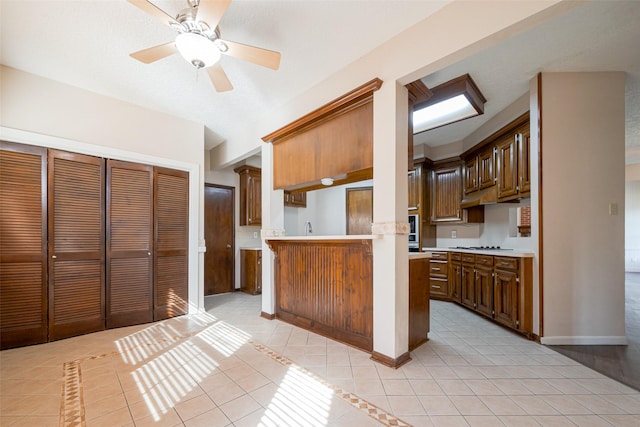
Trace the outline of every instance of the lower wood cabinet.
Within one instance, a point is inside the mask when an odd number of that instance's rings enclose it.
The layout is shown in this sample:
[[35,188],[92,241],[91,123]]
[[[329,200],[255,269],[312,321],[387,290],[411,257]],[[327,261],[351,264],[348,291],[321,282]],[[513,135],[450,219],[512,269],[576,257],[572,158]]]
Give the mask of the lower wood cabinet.
[[475,269],[474,264],[476,255],[462,254],[461,273],[461,304],[466,306],[472,309],[476,309],[476,290]]
[[428,340],[427,336],[430,326],[430,305],[429,301],[430,295],[429,281],[425,279],[429,275],[430,261],[426,257],[419,259],[409,259],[409,334],[408,341],[409,351],[413,350]]
[[[503,325],[530,336],[533,330],[532,303],[532,258],[507,257],[451,252],[449,256],[448,281],[448,300],[456,302],[485,316]],[[434,278],[430,276],[432,293]],[[437,299],[443,299],[439,294]]]
[[253,295],[261,293],[262,287],[262,250],[244,249],[240,249],[240,255],[241,267],[240,290]]
[[429,271],[430,297],[438,299],[448,299],[449,295],[448,284],[448,256],[446,252],[434,252],[429,262]]
[[448,282],[449,298],[453,301],[460,303],[461,301],[462,283],[461,279],[462,275],[461,253],[451,253],[449,261],[449,269]]
[[[496,257],[496,262],[494,286],[494,319],[498,322],[506,326],[516,329],[520,329],[520,320],[529,321],[527,313],[531,311],[530,304],[526,304],[526,298],[523,305],[519,294],[521,282],[518,261],[511,258]],[[523,328],[527,328],[530,326],[524,323]],[[521,291],[526,292],[526,288]]]
[[476,255],[475,274],[476,306],[476,310],[485,315],[491,318],[493,309],[493,256]]

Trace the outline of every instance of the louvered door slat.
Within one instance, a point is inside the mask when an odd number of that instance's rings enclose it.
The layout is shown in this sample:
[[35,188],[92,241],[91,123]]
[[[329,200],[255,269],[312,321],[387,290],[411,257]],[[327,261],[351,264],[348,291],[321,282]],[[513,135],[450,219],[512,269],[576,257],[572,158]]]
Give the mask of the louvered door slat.
[[51,257],[49,265],[49,339],[54,340],[101,330],[105,327],[104,306],[105,308],[104,247],[105,240],[104,233],[104,159],[53,150],[49,150],[49,253]]
[[153,278],[152,262],[153,240],[153,167],[139,164],[109,160],[107,166],[107,327],[111,328],[149,322],[153,321],[152,292]]
[[46,217],[46,149],[0,141],[0,337],[0,349],[45,342],[47,338],[46,237],[47,226]]
[[187,172],[178,171],[156,167],[154,171],[154,228],[155,238],[154,265],[154,320],[159,320],[180,315],[186,314],[188,307],[188,201],[189,180]]

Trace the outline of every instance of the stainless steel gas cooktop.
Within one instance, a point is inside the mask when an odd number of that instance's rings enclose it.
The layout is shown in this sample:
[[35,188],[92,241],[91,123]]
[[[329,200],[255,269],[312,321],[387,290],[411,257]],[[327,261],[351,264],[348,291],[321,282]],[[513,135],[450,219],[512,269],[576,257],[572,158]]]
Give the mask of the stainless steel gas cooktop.
[[457,246],[455,247],[450,247],[450,249],[454,249],[473,250],[513,250],[509,248],[503,248],[499,246],[471,246],[467,247],[461,246]]

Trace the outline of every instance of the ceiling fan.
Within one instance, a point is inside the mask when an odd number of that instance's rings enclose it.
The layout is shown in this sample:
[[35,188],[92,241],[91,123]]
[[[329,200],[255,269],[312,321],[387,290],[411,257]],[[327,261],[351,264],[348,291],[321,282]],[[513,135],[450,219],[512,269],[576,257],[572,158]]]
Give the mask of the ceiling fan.
[[154,62],[178,52],[190,63],[198,69],[205,68],[217,92],[229,91],[234,88],[218,61],[222,54],[235,57],[249,62],[275,70],[279,68],[281,53],[248,45],[221,39],[218,24],[232,0],[187,0],[188,7],[184,9],[174,18],[147,0],[126,0],[130,3],[177,31],[178,35],[174,41],[138,51],[130,54],[132,58],[147,64]]

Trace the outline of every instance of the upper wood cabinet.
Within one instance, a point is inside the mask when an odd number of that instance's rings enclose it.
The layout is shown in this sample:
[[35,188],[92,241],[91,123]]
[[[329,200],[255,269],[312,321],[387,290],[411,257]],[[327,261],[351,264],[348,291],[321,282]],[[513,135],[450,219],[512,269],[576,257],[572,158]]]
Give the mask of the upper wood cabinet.
[[497,152],[497,184],[498,200],[503,201],[528,196],[530,192],[530,139],[529,124],[527,123],[499,141],[496,148]]
[[334,178],[334,185],[340,185],[372,178],[373,174],[373,92],[381,88],[382,80],[374,79],[261,139],[273,144],[273,189],[298,190],[306,191],[323,188],[321,178]]
[[460,165],[445,167],[435,167],[432,173],[433,178],[432,183],[432,203],[431,222],[439,222],[462,221],[462,211],[460,207],[462,192],[461,169]]
[[480,153],[477,158],[478,164],[478,189],[483,189],[495,185],[495,163],[496,151],[495,147],[491,146]]
[[462,165],[458,162],[445,164],[441,166],[434,166],[431,174],[432,178],[431,183],[431,223],[452,222],[459,222],[480,223],[484,221],[484,206],[478,206],[468,209],[461,209],[462,193]]
[[521,194],[529,194],[530,192],[531,175],[530,162],[530,129],[528,125],[522,128],[518,152],[518,175],[520,183],[519,188]]
[[464,193],[466,194],[478,190],[479,187],[478,182],[479,171],[478,166],[478,156],[472,156],[464,162],[463,172],[464,184]]
[[420,213],[422,194],[422,169],[419,165],[412,170],[408,171],[408,211],[411,213]]
[[306,192],[294,192],[284,191],[284,206],[297,207],[307,207],[307,201]]
[[244,165],[233,170],[240,175],[240,226],[261,226],[261,169],[252,166]]

